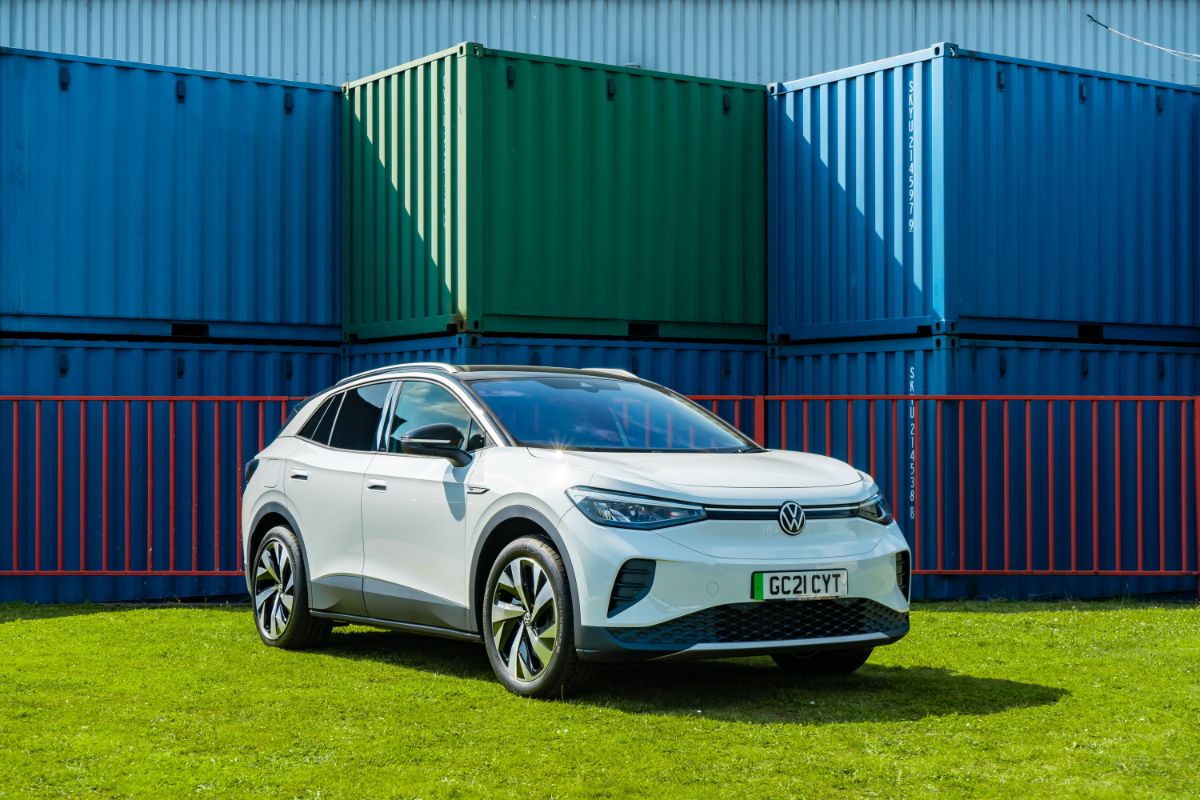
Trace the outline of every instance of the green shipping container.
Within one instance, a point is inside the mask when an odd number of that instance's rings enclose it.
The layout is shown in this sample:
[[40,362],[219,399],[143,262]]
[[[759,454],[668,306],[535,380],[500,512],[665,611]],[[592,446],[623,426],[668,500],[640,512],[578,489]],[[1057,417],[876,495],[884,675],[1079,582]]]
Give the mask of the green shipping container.
[[344,86],[343,122],[345,329],[348,338],[377,339],[451,331],[761,340],[765,329],[765,88],[486,49],[469,42]]

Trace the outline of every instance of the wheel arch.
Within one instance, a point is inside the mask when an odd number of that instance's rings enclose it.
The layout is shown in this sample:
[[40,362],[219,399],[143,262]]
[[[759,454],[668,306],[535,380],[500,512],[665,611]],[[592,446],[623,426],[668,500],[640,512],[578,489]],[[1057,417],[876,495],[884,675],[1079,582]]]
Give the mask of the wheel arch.
[[489,519],[476,541],[471,558],[469,578],[469,623],[473,625],[476,632],[482,633],[482,620],[483,598],[488,575],[496,557],[509,543],[523,536],[541,536],[547,539],[562,559],[568,573],[567,578],[572,594],[572,626],[577,641],[581,624],[580,606],[575,572],[570,554],[562,537],[553,522],[541,512],[529,506],[517,505],[500,510]]
[[300,548],[304,564],[304,572],[306,584],[306,596],[311,597],[311,580],[309,571],[307,554],[303,537],[299,527],[290,511],[280,503],[270,502],[263,504],[256,512],[252,523],[247,548],[244,554],[243,572],[249,594],[253,594],[251,571],[251,562],[262,540],[270,529],[281,524],[289,528],[295,536]]

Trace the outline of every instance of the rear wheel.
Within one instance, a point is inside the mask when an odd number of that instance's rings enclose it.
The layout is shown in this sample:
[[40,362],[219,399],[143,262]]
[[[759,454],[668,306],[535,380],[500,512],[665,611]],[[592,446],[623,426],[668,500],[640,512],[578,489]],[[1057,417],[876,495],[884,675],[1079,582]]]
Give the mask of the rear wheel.
[[263,642],[269,646],[291,649],[308,649],[318,647],[325,643],[330,633],[331,625],[329,621],[313,617],[310,612],[307,591],[307,578],[299,543],[294,533],[286,526],[276,526],[269,531],[260,543],[253,563],[251,584],[253,588],[252,599],[257,630]]
[[833,675],[853,673],[865,663],[873,652],[872,647],[817,652],[809,655],[787,654],[775,654],[771,657],[782,670],[792,673],[815,675]]
[[523,696],[542,698],[563,697],[580,689],[590,672],[589,665],[579,660],[574,644],[572,600],[568,578],[561,557],[544,539],[525,537],[511,543],[499,554],[490,571],[484,595],[483,616],[483,636],[491,665],[498,678],[510,691]]

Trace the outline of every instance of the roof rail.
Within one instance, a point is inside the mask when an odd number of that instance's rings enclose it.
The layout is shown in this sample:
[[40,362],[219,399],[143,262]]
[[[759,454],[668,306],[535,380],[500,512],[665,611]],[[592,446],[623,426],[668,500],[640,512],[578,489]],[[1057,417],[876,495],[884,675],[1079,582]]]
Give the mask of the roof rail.
[[412,362],[385,366],[371,369],[348,376],[338,381],[334,386],[340,386],[353,381],[370,376],[395,372],[401,372],[416,369],[430,369],[453,373],[458,371],[453,365],[442,362]]
[[636,374],[628,370],[618,368],[598,367],[586,367],[585,370],[591,372],[606,373],[623,377],[638,378]]

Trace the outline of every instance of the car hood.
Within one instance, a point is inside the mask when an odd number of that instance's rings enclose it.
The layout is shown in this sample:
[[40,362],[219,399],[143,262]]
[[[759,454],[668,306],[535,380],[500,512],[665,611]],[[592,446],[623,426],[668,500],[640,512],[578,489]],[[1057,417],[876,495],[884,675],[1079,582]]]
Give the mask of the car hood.
[[736,504],[756,500],[773,500],[783,497],[800,500],[849,501],[861,499],[866,481],[853,467],[835,459],[813,454],[774,450],[740,453],[648,453],[529,450],[534,457],[564,462],[592,473],[590,484],[598,488],[629,491],[665,491],[682,499],[693,498],[702,502],[728,502]]

